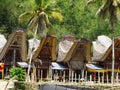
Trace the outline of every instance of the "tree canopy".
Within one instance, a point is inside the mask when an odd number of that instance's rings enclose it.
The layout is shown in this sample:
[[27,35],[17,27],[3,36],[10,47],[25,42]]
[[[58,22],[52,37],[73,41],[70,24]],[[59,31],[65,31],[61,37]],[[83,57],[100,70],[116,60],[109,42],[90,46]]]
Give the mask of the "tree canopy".
[[[34,30],[33,29],[37,24],[34,25],[32,22],[35,20],[40,20],[40,18],[38,19],[36,19],[36,17],[39,18],[36,16],[38,12],[40,17],[40,13],[45,14],[49,21],[48,21],[52,26],[52,31],[54,28],[54,33],[57,37],[57,38],[61,37],[61,35],[69,33],[69,34],[73,34],[78,38],[82,37],[90,40],[94,40],[96,39],[98,35],[102,35],[103,34],[108,36],[111,37],[111,27],[109,24],[109,19],[107,19],[103,22],[104,21],[99,21],[99,18],[95,16],[96,11],[98,10],[101,5],[102,1],[108,1],[106,0],[98,0],[97,5],[96,3],[94,8],[91,4],[88,9],[86,6],[88,0],[6,0],[1,0],[0,3],[1,8],[0,9],[0,33],[5,35],[8,36],[14,29],[19,28],[23,28],[27,29],[28,38],[34,37],[33,36],[33,31],[29,30],[30,29]],[[118,21],[114,27],[115,33],[115,37],[119,36],[120,34],[119,35],[120,29],[119,31],[120,26]],[[20,17],[22,17],[21,22],[19,22]],[[40,21],[39,24],[37,25],[40,25]],[[29,29],[27,28],[30,27]],[[63,17],[63,21],[62,19]]]

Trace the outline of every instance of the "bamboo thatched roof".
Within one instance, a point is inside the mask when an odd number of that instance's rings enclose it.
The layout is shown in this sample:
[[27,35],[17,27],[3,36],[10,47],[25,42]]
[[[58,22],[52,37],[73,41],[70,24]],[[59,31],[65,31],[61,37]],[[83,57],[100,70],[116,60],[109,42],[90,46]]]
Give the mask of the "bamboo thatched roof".
[[56,60],[56,37],[53,35],[47,35],[47,36],[42,38],[38,48],[35,52],[33,56],[33,60],[37,59],[35,58],[42,59],[47,59]]
[[4,35],[1,34],[0,37],[0,52],[1,52],[3,48],[7,41]]
[[[16,62],[19,61],[26,61],[27,56],[26,47],[26,32],[24,30],[20,29],[19,29],[15,31],[11,34],[10,35],[7,42],[2,50],[0,54],[0,60],[4,60],[6,62],[12,63],[13,59],[13,55],[14,56],[16,60]],[[15,56],[12,54],[14,53],[14,49],[16,49],[16,53]]]
[[101,59],[104,55],[108,49],[111,45],[112,44],[112,40],[108,37],[104,35],[100,35],[102,36],[98,36],[96,41],[91,42],[93,43],[93,56],[92,60],[95,61],[101,61]]
[[[115,38],[114,41],[115,54],[115,59],[119,60],[120,58],[120,38]],[[112,44],[101,59],[101,61],[103,61],[107,59],[107,58],[112,60]]]
[[90,56],[91,50],[91,42],[87,40],[83,39],[81,39],[74,42],[74,43],[67,54],[64,60],[65,61],[67,62],[70,68],[75,69],[82,69],[86,66],[85,65],[86,62],[91,60],[91,54]]
[[76,40],[75,36],[70,34],[67,34],[63,35],[60,39],[60,40],[58,44],[58,48],[57,61],[59,62],[64,61],[64,59],[66,56],[68,52],[72,46],[74,42],[74,40]]

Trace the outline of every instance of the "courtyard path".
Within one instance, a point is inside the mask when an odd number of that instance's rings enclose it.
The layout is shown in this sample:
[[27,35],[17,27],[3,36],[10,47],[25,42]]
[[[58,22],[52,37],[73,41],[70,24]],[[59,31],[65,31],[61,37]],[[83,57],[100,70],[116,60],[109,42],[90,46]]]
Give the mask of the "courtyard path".
[[0,80],[0,90],[8,90],[9,88],[13,88],[14,86],[14,84],[12,80],[7,81],[9,80],[5,81],[6,80]]

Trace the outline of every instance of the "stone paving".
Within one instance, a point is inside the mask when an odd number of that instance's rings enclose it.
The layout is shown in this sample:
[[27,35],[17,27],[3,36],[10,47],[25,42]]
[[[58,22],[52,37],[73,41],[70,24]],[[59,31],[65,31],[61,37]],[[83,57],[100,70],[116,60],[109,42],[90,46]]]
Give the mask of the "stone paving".
[[8,90],[10,88],[14,88],[14,84],[12,80],[6,80],[8,81],[4,80],[0,80],[0,90]]

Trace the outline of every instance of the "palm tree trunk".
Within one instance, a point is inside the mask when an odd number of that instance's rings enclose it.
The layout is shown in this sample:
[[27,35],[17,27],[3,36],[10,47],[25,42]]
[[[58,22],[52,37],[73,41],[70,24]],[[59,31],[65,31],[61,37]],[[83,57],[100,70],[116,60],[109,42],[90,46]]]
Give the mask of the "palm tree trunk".
[[112,32],[113,30],[112,35],[112,81],[111,81],[113,86],[114,83],[114,70],[115,58],[115,53],[114,49],[115,51],[114,46],[114,29],[112,25]]
[[[34,53],[34,50],[32,50],[30,56],[29,64],[28,69],[27,77],[29,77],[31,65],[32,58]],[[37,30],[38,24],[34,33],[34,38],[32,47],[32,49],[34,45],[34,41],[36,38]]]

